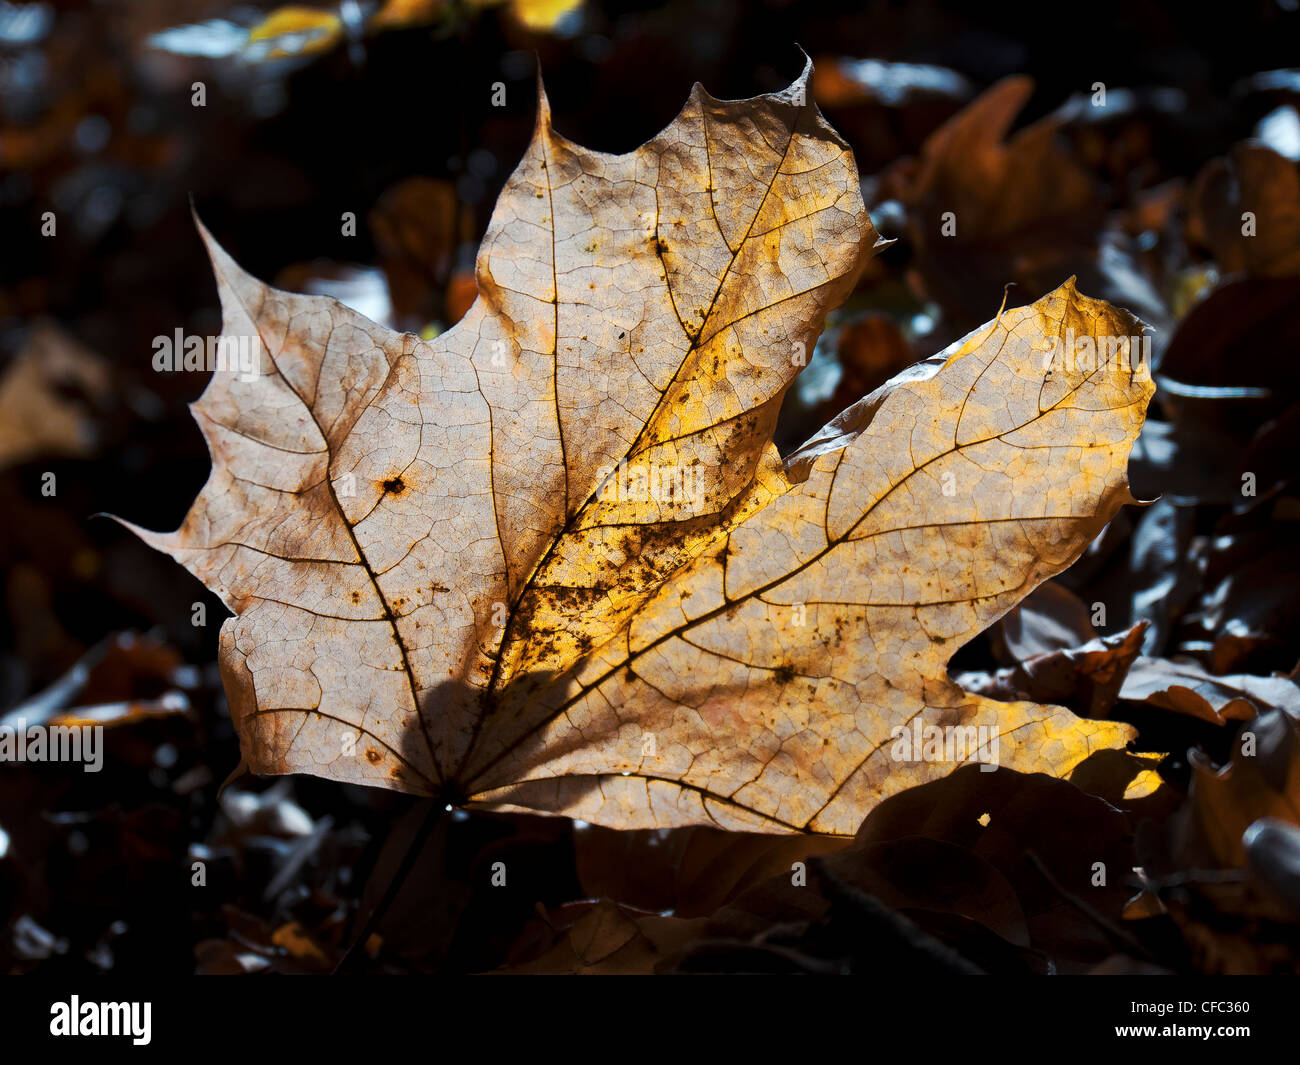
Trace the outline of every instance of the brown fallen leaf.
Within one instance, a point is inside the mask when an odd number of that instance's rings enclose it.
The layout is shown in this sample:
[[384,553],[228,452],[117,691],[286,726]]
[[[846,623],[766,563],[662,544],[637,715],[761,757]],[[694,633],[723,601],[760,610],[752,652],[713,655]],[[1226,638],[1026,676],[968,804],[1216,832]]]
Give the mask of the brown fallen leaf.
[[919,150],[927,135],[952,116],[972,96],[974,89],[963,76],[947,67],[830,55],[817,56],[816,101],[855,149],[860,166],[869,174]]
[[371,31],[383,28],[407,28],[441,20],[448,22],[465,18],[479,11],[505,6],[509,17],[523,28],[537,34],[553,32],[566,15],[570,15],[582,8],[582,0],[469,0],[463,5],[453,4],[446,0],[385,0],[381,8],[370,19],[367,25]]
[[692,969],[703,954],[708,958],[707,972],[738,966],[752,971],[755,949],[782,947],[832,963],[829,971],[858,971],[921,964],[915,939],[900,954],[884,918],[889,913],[988,972],[1077,971],[1103,958],[1116,945],[1107,931],[1116,929],[1129,889],[1126,882],[1133,863],[1130,821],[1120,811],[1064,781],[1012,772],[986,774],[972,765],[886,800],[871,812],[853,839],[830,853],[809,857],[796,868],[786,867],[730,900],[683,944],[683,957],[659,967]]
[[992,674],[961,674],[957,679],[965,688],[993,698],[1047,701],[1063,704],[1088,717],[1106,718],[1119,695],[1130,665],[1138,658],[1146,626],[1144,621],[1127,631],[1107,636],[1097,636],[1076,647],[1046,652]]
[[85,457],[95,453],[100,428],[93,416],[95,406],[105,399],[110,386],[109,368],[103,360],[50,321],[37,322],[21,351],[0,377],[0,469],[45,455]]
[[1191,751],[1193,774],[1188,801],[1173,827],[1176,854],[1187,864],[1206,864],[1241,867],[1246,863],[1243,837],[1249,826],[1261,817],[1275,817],[1300,827],[1300,721],[1282,710],[1271,709],[1241,727],[1228,764],[1218,768],[1200,751]]
[[916,160],[902,160],[883,174],[880,198],[896,198],[907,210],[909,236],[917,255],[911,283],[966,327],[981,320],[991,303],[1000,298],[1005,284],[1012,280],[1036,292],[1062,276],[1087,268],[1096,255],[1096,233],[1101,221],[1101,195],[1090,175],[1059,139],[1060,118],[1051,114],[1007,136],[1017,116],[1034,93],[1033,79],[1016,75],[997,82],[929,135]]
[[1244,142],[1234,145],[1226,157],[1213,160],[1199,172],[1191,192],[1187,228],[1189,241],[1207,247],[1225,274],[1243,273],[1255,277],[1293,277],[1300,273],[1300,172],[1295,163],[1262,144]]
[[645,912],[604,899],[573,903],[545,915],[554,942],[538,956],[517,962],[495,971],[503,974],[651,974],[675,951],[683,947],[703,929],[706,918],[684,919]]
[[[232,905],[222,906],[222,914],[229,926],[229,937],[201,940],[195,947],[196,972],[201,975],[240,975],[250,973],[275,973],[287,975],[319,974],[329,972],[332,964],[331,954],[337,950],[337,943],[323,943],[296,920],[275,927],[255,915],[244,912]],[[339,928],[335,925],[324,930],[336,934]]]
[[1012,662],[1022,662],[1039,655],[1069,650],[1087,642],[1097,635],[1088,606],[1071,591],[1058,582],[1050,581],[1040,586],[1004,617],[992,631],[995,638]]
[[1291,909],[1293,915],[1300,916],[1300,826],[1274,818],[1260,818],[1249,827],[1243,837],[1243,846],[1248,864],[1253,874],[1269,887],[1275,896]]
[[399,325],[417,330],[432,320],[439,309],[437,294],[447,284],[455,248],[469,237],[469,213],[458,212],[455,188],[451,183],[422,177],[412,177],[397,183],[385,192],[367,215]]
[[[850,848],[827,859],[828,864],[841,863],[847,877],[855,854],[862,855],[864,847],[891,841],[898,844],[921,836],[964,848],[999,871],[1015,890],[1034,944],[1062,962],[1064,954],[1098,949],[1106,937],[1071,901],[1081,900],[1109,918],[1118,918],[1129,891],[1124,881],[1132,866],[1129,819],[1101,799],[1080,790],[1071,783],[1036,775],[1023,778],[1013,773],[983,774],[971,767],[882,804],[862,826]],[[1106,875],[1099,877],[1096,862],[1102,862]]]
[[1134,903],[1150,906],[1154,898],[1171,917],[1200,972],[1253,974],[1296,971],[1300,956],[1294,932],[1294,913],[1289,871],[1294,865],[1296,828],[1300,826],[1300,722],[1285,710],[1271,709],[1239,727],[1227,764],[1218,767],[1198,749],[1189,752],[1192,774],[1189,794],[1179,809],[1165,823],[1150,823],[1137,839],[1147,894]]
[[297,920],[278,927],[271,935],[271,943],[287,952],[290,956],[310,968],[328,972],[332,961]]
[[1266,677],[1241,674],[1215,676],[1194,663],[1137,657],[1124,679],[1118,696],[1126,700],[1145,703],[1178,713],[1188,714],[1214,724],[1224,725],[1230,720],[1250,720],[1263,711],[1278,708],[1287,709],[1294,717],[1300,717],[1300,688],[1294,680],[1284,676]]
[[447,320],[454,325],[469,311],[478,295],[477,283],[472,269],[456,269],[452,273],[447,284],[444,303]]
[[670,830],[659,829],[620,831],[579,823],[572,832],[576,871],[584,893],[655,912],[671,910],[677,917],[688,918],[710,914],[738,893],[778,873],[790,871],[794,863],[846,846],[846,836],[786,836],[741,832],[724,832],[706,825]]
[[[1292,545],[1295,516],[1300,507],[1294,495],[1279,486],[1255,499],[1244,498],[1238,513],[1225,514],[1215,525],[1213,537],[1206,544],[1200,599],[1193,605],[1195,627],[1189,627],[1185,636],[1198,657],[1209,649],[1206,664],[1214,674],[1243,673],[1260,675],[1286,672],[1295,677],[1296,649],[1300,636],[1300,563]],[[1269,484],[1270,473],[1286,460],[1280,455],[1264,458],[1262,453],[1272,446],[1288,447],[1284,455],[1294,455],[1293,444],[1300,441],[1300,408],[1295,408],[1293,417],[1263,427],[1251,447],[1254,461],[1246,469],[1259,471],[1260,486]]]
[[885,384],[894,376],[912,364],[916,358],[901,331],[892,318],[880,312],[869,312],[862,317],[846,325],[839,335],[836,346],[838,359],[843,374],[827,405],[831,412],[838,413],[866,394]]
[[113,728],[186,713],[191,705],[183,689],[185,677],[180,654],[174,647],[148,636],[141,638],[131,633],[118,633],[90,649],[57,681],[0,715],[0,724],[18,728],[33,726],[101,726]]
[[[1300,344],[1300,277],[1240,277],[1221,284],[1190,310],[1171,338],[1160,364],[1161,377],[1170,379],[1167,401],[1176,420],[1194,419],[1195,430],[1208,424],[1247,438],[1267,416],[1283,410],[1300,385],[1300,374],[1292,354]],[[1260,360],[1256,353],[1262,349],[1277,353],[1272,358]]]
[[[1026,76],[1016,76],[1002,80],[929,138],[921,157],[921,166],[912,195],[932,203],[946,202],[984,237],[1003,235],[1037,225],[1045,216],[1060,217],[1073,210],[1096,211],[1094,185],[1082,168],[1054,140],[1060,121],[1055,115],[1021,130],[1004,140],[1016,117],[1032,96],[1035,82]],[[959,172],[964,158],[977,174]],[[1039,181],[1049,176],[1060,185],[1045,187]]]
[[[500,198],[478,258],[478,300],[460,324],[429,343],[387,331],[328,299],[276,292],[246,274],[210,239],[228,336],[261,339],[262,373],[249,380],[218,371],[194,409],[214,457],[213,475],[176,533],[138,533],[186,565],[238,615],[222,626],[221,667],[246,762],[256,772],[300,772],[438,796],[443,802],[551,812],[624,829],[704,824],[769,832],[852,833],[876,801],[1000,748],[1001,764],[1062,776],[1094,749],[1123,745],[1129,726],[1079,720],[1061,708],[966,695],[945,674],[951,653],[1077,557],[1130,495],[1123,470],[1153,388],[1149,375],[1045,360],[1045,348],[1059,335],[1133,336],[1137,321],[1065,284],[1033,305],[1013,310],[848,409],[783,464],[770,439],[782,398],[831,307],[849,291],[875,241],[849,150],[805,98],[810,68],[786,91],[742,102],[716,101],[698,87],[669,129],[635,152],[616,157],[582,149],[553,133],[543,95],[534,140]],[[950,760],[899,761],[890,738],[905,725],[965,730]]]

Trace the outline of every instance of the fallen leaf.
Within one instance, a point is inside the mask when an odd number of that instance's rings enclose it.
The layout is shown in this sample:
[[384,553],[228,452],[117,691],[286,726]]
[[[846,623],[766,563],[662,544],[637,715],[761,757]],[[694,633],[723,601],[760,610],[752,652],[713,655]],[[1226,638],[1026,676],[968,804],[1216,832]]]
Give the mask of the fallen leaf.
[[105,399],[111,383],[108,364],[51,322],[42,322],[35,325],[25,345],[0,378],[0,468],[45,455],[86,457],[94,453],[100,433],[93,408]]
[[1143,649],[1146,654],[1155,654],[1164,647],[1175,619],[1196,593],[1198,574],[1193,512],[1158,499],[1140,519],[1129,546],[1130,564],[1133,575],[1123,574],[1122,579],[1132,616],[1149,622]]
[[1076,647],[1050,651],[1030,657],[1023,662],[990,675],[962,674],[956,679],[966,688],[992,698],[1009,699],[1028,699],[1065,705],[1087,717],[1106,718],[1119,695],[1127,672],[1141,650],[1145,623],[1139,623],[1126,632],[1092,638]]
[[1224,273],[1244,273],[1254,277],[1292,277],[1300,275],[1300,172],[1292,161],[1260,143],[1243,142],[1235,144],[1227,156],[1209,162],[1198,175],[1191,191],[1187,240],[1207,247]]
[[1166,823],[1146,825],[1137,838],[1147,892],[1156,896],[1177,927],[1199,972],[1245,974],[1294,972],[1300,959],[1293,930],[1297,829],[1300,825],[1300,722],[1283,710],[1270,709],[1240,727],[1227,764],[1219,768],[1199,750],[1190,751],[1192,778],[1188,798]]
[[[1280,409],[1300,385],[1295,355],[1300,349],[1300,277],[1262,278],[1245,277],[1222,284],[1194,306],[1178,326],[1161,361],[1162,398],[1175,405],[1175,414],[1197,414],[1197,423],[1253,430],[1259,423],[1261,410]],[[1245,417],[1231,418],[1238,404],[1245,406]],[[1270,351],[1270,358],[1258,358],[1260,350]]]
[[280,926],[271,934],[271,943],[287,952],[291,957],[312,967],[318,967],[323,971],[329,971],[330,959],[299,922],[293,921]]
[[1204,590],[1196,606],[1197,628],[1189,630],[1189,638],[1201,637],[1199,651],[1209,644],[1210,652],[1208,663],[1214,673],[1248,673],[1263,674],[1294,670],[1297,638],[1300,634],[1300,605],[1297,601],[1297,590],[1300,586],[1300,564],[1291,545],[1293,520],[1287,517],[1281,506],[1287,498],[1281,497],[1277,508],[1264,506],[1241,515],[1224,515],[1206,552],[1202,585]]
[[[1072,783],[1037,775],[1023,777],[1013,773],[984,774],[969,766],[940,781],[895,797],[880,806],[862,825],[851,848],[827,859],[829,864],[843,863],[846,869],[865,846],[886,841],[902,842],[919,836],[942,841],[965,849],[1000,872],[1015,890],[1034,945],[1060,959],[1065,952],[1081,961],[1107,941],[1075,907],[1070,897],[1083,900],[1112,919],[1118,917],[1128,894],[1124,880],[1131,867],[1131,831],[1127,817],[1097,797],[1084,793]],[[1105,876],[1098,878],[1097,861],[1103,864]],[[1044,810],[1052,811],[1050,819],[1041,817]]]
[[[237,614],[221,630],[221,669],[247,764],[258,773],[302,772],[440,797],[443,802],[551,812],[623,829],[705,824],[768,832],[852,833],[879,799],[950,771],[953,760],[901,761],[892,754],[894,726],[981,728],[1012,768],[1064,775],[1096,748],[1123,746],[1133,731],[1119,723],[1080,721],[1063,708],[966,695],[945,674],[951,653],[1081,553],[1130,495],[1123,470],[1153,388],[1148,374],[1045,362],[1044,349],[1067,330],[1100,338],[1138,333],[1136,320],[1065,285],[1028,307],[1016,308],[852,406],[783,464],[770,439],[783,396],[830,308],[850,290],[875,242],[850,152],[805,98],[810,68],[786,91],[746,101],[716,102],[698,87],[668,130],[621,157],[584,150],[553,133],[543,95],[533,142],[502,195],[478,255],[478,300],[460,324],[430,342],[388,331],[329,299],[282,294],[249,277],[209,238],[229,336],[261,339],[262,374],[216,373],[194,410],[215,461],[210,480],[176,533],[136,532],[183,563]],[[649,470],[668,478],[646,492]]]
[[190,704],[183,690],[185,677],[179,653],[172,646],[149,637],[141,638],[123,632],[100,643],[85,654],[59,680],[0,715],[0,724],[20,729],[30,726],[119,726],[186,713]]
[[1250,870],[1273,891],[1291,910],[1293,914],[1300,916],[1300,827],[1274,818],[1261,818],[1250,825],[1243,838],[1243,845]]
[[705,826],[666,830],[661,829],[617,831],[593,825],[575,825],[573,839],[577,873],[584,892],[591,897],[607,897],[621,903],[656,912],[671,910],[676,916],[688,918],[712,913],[731,898],[756,883],[783,871],[788,875],[794,863],[816,854],[825,854],[846,844],[845,837],[815,836],[778,836],[758,833],[724,832]]
[[914,362],[915,358],[907,341],[893,319],[883,313],[870,312],[862,317],[846,325],[837,338],[836,350],[843,376],[827,404],[837,414],[865,394],[875,390]]
[[1175,852],[1187,865],[1207,863],[1222,866],[1244,866],[1246,857],[1242,838],[1249,826],[1261,817],[1274,817],[1300,827],[1300,724],[1294,716],[1275,708],[1244,724],[1239,732],[1228,764],[1218,768],[1200,751],[1192,751],[1193,778],[1189,798],[1174,827]]
[[368,26],[371,30],[388,29],[400,29],[427,24],[447,14],[448,0],[386,0],[370,18]]
[[1087,642],[1097,635],[1089,608],[1072,592],[1058,582],[1050,581],[1040,586],[1004,617],[997,627],[1007,651],[1017,663],[1056,651],[1067,651]]
[[[437,294],[448,282],[454,249],[468,237],[469,214],[465,212],[459,220],[454,186],[448,182],[413,176],[397,183],[386,191],[367,216],[399,324],[417,329],[431,321],[438,310]],[[472,294],[464,309],[474,301]],[[469,289],[473,293],[472,276]]]
[[463,318],[473,304],[478,295],[477,284],[473,270],[458,270],[453,271],[447,285],[445,300],[445,308],[448,321],[454,324]]
[[1277,708],[1287,709],[1295,716],[1300,717],[1300,687],[1288,677],[1261,677],[1241,674],[1220,676],[1211,675],[1194,663],[1138,657],[1124,679],[1119,694],[1125,700],[1141,702],[1179,713],[1189,714],[1215,724],[1225,724],[1230,720],[1250,720],[1262,711]]
[[967,79],[948,67],[826,55],[816,58],[816,103],[827,111],[836,126],[853,146],[860,166],[871,174],[903,157],[916,154],[929,134],[954,114],[975,92]]
[[[885,800],[869,814],[853,839],[830,853],[808,857],[799,870],[787,867],[748,889],[716,912],[693,940],[686,942],[679,968],[752,969],[761,963],[754,953],[766,949],[794,952],[789,959],[811,970],[819,958],[834,971],[873,969],[893,961],[900,936],[911,945],[896,959],[901,966],[919,964],[915,953],[940,944],[988,972],[1079,971],[1116,948],[1105,927],[1115,928],[1130,890],[1124,882],[1132,864],[1131,828],[1124,814],[1066,781],[1012,772],[986,774],[969,765],[946,776]],[[1091,917],[1080,911],[1079,900],[1092,909]]]
[[1013,123],[1034,92],[1034,81],[1022,75],[1003,79],[972,101],[927,138],[916,160],[904,160],[884,173],[880,198],[897,198],[907,209],[909,239],[916,250],[913,286],[942,306],[963,328],[981,320],[1008,282],[1015,281],[1032,291],[1040,291],[1059,277],[1087,269],[1097,256],[1096,234],[1101,218],[1101,199],[1093,179],[1059,139],[1060,118],[1050,115],[1008,136]]
[[594,902],[574,903],[546,916],[555,940],[540,956],[507,966],[496,972],[517,974],[652,974],[666,958],[697,935],[706,922],[704,918],[684,919],[643,912],[602,899]]

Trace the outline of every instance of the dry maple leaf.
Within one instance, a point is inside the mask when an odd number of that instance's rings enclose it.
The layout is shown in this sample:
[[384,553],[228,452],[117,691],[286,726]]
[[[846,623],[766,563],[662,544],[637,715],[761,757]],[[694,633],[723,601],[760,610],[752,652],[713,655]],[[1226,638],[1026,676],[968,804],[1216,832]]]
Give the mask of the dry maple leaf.
[[[188,567],[236,613],[221,629],[221,668],[246,762],[258,773],[301,772],[435,796],[449,803],[540,810],[625,828],[713,823],[724,828],[852,834],[878,799],[949,771],[952,764],[891,759],[891,728],[908,722],[987,726],[999,735],[1003,765],[1062,775],[1094,748],[1124,744],[1128,726],[1079,720],[1060,707],[994,702],[961,692],[944,671],[950,654],[1080,553],[1129,495],[1123,469],[1153,387],[1147,376],[1061,367],[1046,373],[1040,341],[1060,334],[1129,336],[1138,323],[1066,286],[999,319],[850,408],[784,464],[770,440],[782,398],[831,307],[849,291],[875,241],[850,151],[805,98],[809,69],[786,91],[745,101],[717,102],[697,86],[677,120],[640,150],[618,157],[585,150],[553,133],[544,95],[532,144],[502,193],[477,260],[479,300],[456,327],[431,342],[385,330],[330,299],[280,293],[250,277],[210,240],[228,337],[261,337],[264,372],[250,380],[218,371],[194,409],[213,456],[212,476],[175,534],[139,533]],[[641,468],[694,491],[623,491]]]

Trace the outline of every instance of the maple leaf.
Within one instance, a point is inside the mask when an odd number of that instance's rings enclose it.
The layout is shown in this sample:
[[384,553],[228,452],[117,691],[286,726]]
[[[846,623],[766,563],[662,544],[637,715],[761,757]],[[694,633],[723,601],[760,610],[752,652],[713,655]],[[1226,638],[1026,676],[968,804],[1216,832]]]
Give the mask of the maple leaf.
[[984,727],[1000,746],[1002,765],[1063,775],[1095,748],[1123,745],[1131,729],[1029,702],[998,703],[962,692],[944,671],[951,653],[1074,559],[1129,496],[1123,469],[1153,388],[1148,376],[1065,363],[1048,371],[1040,344],[1061,335],[1130,336],[1139,324],[1067,284],[1029,307],[1015,309],[856,404],[784,462],[770,440],[782,398],[831,309],[852,287],[876,241],[849,149],[806,100],[810,66],[787,91],[743,101],[716,101],[696,85],[683,111],[658,137],[625,156],[586,151],[554,133],[543,93],[533,141],[500,197],[477,260],[479,298],[460,324],[431,342],[391,332],[327,298],[279,293],[247,275],[208,237],[229,337],[258,339],[261,374],[217,373],[193,409],[214,457],[211,477],[176,533],[137,532],[184,564],[236,613],[222,626],[220,664],[247,766],[261,773],[301,772],[435,796],[449,803],[537,810],[622,828],[705,824],[758,831],[851,834],[880,798],[950,771],[953,764],[892,757],[894,726]]

